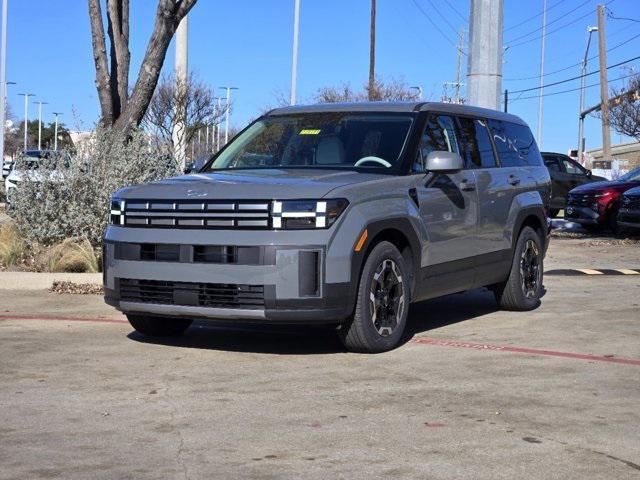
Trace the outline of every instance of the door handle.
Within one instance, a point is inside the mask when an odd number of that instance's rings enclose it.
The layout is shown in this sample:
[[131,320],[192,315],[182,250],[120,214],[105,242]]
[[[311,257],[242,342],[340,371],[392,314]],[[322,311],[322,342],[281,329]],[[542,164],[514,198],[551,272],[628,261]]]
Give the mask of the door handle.
[[462,191],[474,191],[476,187],[475,183],[466,179],[462,179],[460,187]]
[[513,175],[510,175],[508,179],[509,184],[513,186],[519,185],[521,181],[520,179]]

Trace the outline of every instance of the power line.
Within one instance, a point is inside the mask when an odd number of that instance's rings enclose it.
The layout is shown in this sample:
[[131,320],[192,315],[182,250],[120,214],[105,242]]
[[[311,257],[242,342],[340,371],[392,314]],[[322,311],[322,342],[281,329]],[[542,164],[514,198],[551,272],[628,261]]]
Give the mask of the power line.
[[[503,32],[506,32],[514,29],[530,21],[540,17],[544,14],[541,12],[537,14],[527,18],[524,20],[518,23],[507,28],[505,28]],[[552,9],[566,1],[567,0],[560,0],[552,6],[547,8],[547,12]]]
[[[557,95],[576,91],[580,90],[580,87],[574,88],[555,92],[549,93],[542,95],[544,97]],[[631,77],[637,75],[637,73],[632,73],[627,75],[610,80],[608,82],[613,82],[626,79]],[[532,96],[520,97],[517,98],[511,101],[513,102],[519,100],[534,99],[538,99],[541,95],[530,95]],[[599,82],[584,86],[588,88],[599,86],[600,84]]]
[[442,36],[443,37],[454,47],[456,47],[456,44],[443,32],[435,21],[425,12],[421,6],[417,1],[418,0],[412,0],[413,3],[416,7],[421,13]]
[[[578,10],[592,1],[593,0],[586,0],[576,7],[562,15],[558,16],[555,20],[547,23],[547,26],[551,25],[566,18],[572,13]],[[505,43],[512,43],[527,37],[538,32],[542,30],[542,27],[538,27],[538,28],[514,38]]]
[[[619,48],[640,37],[640,33],[630,38],[608,49],[607,48],[607,53]],[[561,69],[546,73],[544,77],[556,74],[573,68],[576,66],[580,66],[583,62],[577,62]],[[538,79],[539,75],[534,76],[518,78],[504,78],[503,81],[518,81]],[[588,58],[588,61],[598,58],[598,53]]]
[[[545,36],[548,36],[556,32],[561,30],[570,25],[574,24],[592,14],[594,12],[589,12],[579,17],[578,17],[571,21],[545,33]],[[528,40],[525,40],[521,42],[510,45],[509,44],[509,48],[513,48],[530,43],[536,41],[540,40],[543,36],[539,36]],[[612,4],[615,0],[610,0],[606,5]]]
[[434,3],[433,0],[427,0],[427,1],[431,6],[432,8],[451,30],[457,34],[457,30],[440,10]]
[[[447,5],[462,19],[465,24],[468,23],[468,17],[463,15],[449,0],[444,0]],[[559,1],[563,1],[565,0],[561,0]]]
[[[583,76],[581,75],[574,77],[540,86],[526,89],[512,91],[509,93],[520,93],[538,90],[549,87],[565,83],[579,79]],[[635,57],[610,66],[606,67],[606,70],[617,67],[636,60],[640,59],[640,55]],[[584,77],[589,76],[597,74],[601,71],[599,69],[585,74]]]

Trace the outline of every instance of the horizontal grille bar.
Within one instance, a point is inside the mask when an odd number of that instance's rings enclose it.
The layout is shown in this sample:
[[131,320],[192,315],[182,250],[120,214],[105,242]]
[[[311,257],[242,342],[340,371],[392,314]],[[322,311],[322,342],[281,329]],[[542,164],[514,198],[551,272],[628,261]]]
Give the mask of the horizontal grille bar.
[[253,201],[227,201],[214,200],[210,201],[192,200],[129,200],[124,202],[123,221],[118,222],[121,226],[160,228],[207,228],[267,229],[271,227],[270,211],[272,202],[263,200]]
[[120,298],[125,301],[130,301],[134,302],[222,308],[264,308],[264,287],[260,285],[220,284],[128,279],[119,279]]

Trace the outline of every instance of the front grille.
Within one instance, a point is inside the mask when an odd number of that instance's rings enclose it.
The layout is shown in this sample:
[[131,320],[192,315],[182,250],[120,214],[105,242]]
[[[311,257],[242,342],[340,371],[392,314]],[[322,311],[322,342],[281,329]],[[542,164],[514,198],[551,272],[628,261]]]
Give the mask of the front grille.
[[264,309],[264,286],[257,285],[196,283],[165,281],[126,279],[119,279],[120,298],[124,301],[159,304],[168,304],[186,306],[197,306],[219,308]]
[[111,214],[119,213],[119,225],[127,227],[178,228],[187,229],[192,228],[203,229],[266,229],[270,227],[270,201],[236,201],[212,200],[208,201],[188,200],[128,200],[122,203],[124,208]]
[[253,265],[266,264],[266,260],[263,259],[263,247],[255,246],[240,246],[194,245],[114,242],[114,257],[118,260],[164,262],[197,263],[228,264]]

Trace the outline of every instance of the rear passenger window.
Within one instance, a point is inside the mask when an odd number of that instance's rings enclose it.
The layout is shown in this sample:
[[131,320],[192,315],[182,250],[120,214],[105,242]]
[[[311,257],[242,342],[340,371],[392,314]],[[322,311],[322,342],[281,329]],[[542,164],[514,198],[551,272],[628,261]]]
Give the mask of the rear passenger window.
[[497,166],[486,122],[484,120],[461,117],[459,118],[460,132],[460,140],[462,145],[463,157],[467,168],[489,168]]
[[551,171],[561,172],[559,171],[561,171],[559,163],[557,157],[547,157],[549,158],[544,158],[544,162],[546,167]]
[[530,166],[542,166],[541,156],[533,136],[530,130],[527,126],[513,123],[495,120],[489,120],[489,124],[498,153],[501,165],[505,167]]
[[418,158],[413,168],[413,171],[420,172],[424,171],[424,167],[428,154],[434,151],[445,151],[459,153],[459,148],[455,133],[455,124],[452,117],[441,115],[430,114],[427,121],[421,140]]

